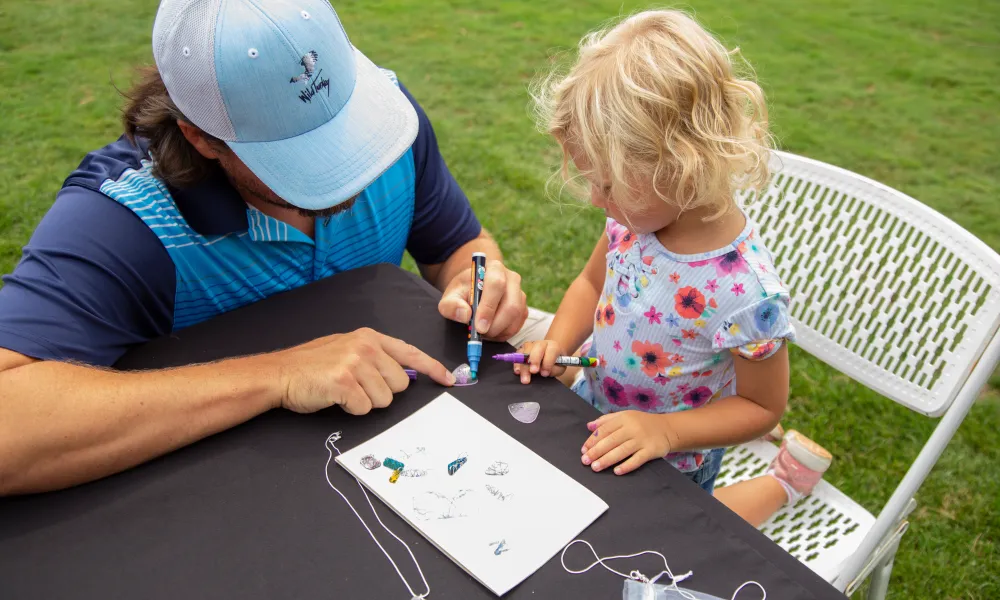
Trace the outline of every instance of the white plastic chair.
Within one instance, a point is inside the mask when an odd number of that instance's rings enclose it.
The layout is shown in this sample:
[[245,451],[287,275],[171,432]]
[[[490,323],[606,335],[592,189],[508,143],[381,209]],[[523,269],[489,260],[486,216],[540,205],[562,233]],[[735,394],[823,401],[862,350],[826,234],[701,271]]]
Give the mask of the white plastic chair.
[[[793,295],[792,315],[800,347],[855,380],[910,409],[931,417],[943,417],[877,518],[828,483],[822,482],[811,496],[781,511],[760,528],[765,534],[849,596],[871,575],[870,599],[885,599],[895,554],[915,504],[914,497],[1000,360],[1000,255],[952,221],[914,199],[870,179],[824,163],[778,151],[772,160],[776,175],[767,192],[749,202],[747,210],[760,226],[760,233],[775,256],[777,269]],[[775,445],[758,440],[729,450],[716,486],[728,485],[761,474],[778,450]]]

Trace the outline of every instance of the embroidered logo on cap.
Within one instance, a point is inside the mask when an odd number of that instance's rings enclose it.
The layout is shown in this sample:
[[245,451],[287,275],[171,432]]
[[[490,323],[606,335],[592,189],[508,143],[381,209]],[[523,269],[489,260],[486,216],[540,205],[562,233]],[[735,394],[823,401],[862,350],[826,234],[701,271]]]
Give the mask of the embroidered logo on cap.
[[304,70],[304,72],[290,79],[290,83],[308,83],[305,89],[301,91],[298,97],[304,103],[310,103],[315,95],[325,88],[329,97],[329,92],[330,82],[328,78],[320,78],[323,70],[316,71],[317,62],[319,57],[317,51],[311,50],[301,58],[300,63]]

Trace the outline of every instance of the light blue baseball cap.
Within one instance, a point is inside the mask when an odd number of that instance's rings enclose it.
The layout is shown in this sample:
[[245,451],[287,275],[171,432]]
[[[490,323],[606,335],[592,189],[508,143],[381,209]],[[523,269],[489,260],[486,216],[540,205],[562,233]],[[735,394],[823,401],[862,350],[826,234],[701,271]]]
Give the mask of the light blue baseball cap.
[[411,146],[418,132],[416,112],[389,73],[380,69],[351,44],[337,14],[326,0],[162,0],[153,26],[153,57],[170,97],[187,119],[205,132],[224,141],[264,184],[286,201],[298,207],[313,210],[332,207],[354,197],[395,163]]

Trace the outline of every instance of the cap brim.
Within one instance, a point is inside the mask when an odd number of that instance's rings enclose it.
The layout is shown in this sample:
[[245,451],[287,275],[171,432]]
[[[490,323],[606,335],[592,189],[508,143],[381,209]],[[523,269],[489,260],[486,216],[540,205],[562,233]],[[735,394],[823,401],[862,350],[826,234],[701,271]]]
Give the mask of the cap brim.
[[388,169],[410,148],[418,133],[418,119],[415,110],[406,97],[391,79],[359,51],[355,50],[357,76],[355,88],[348,102],[334,118],[317,128],[295,137],[269,142],[227,142],[228,146],[264,184],[285,201],[300,208],[314,210],[331,208],[357,195]]

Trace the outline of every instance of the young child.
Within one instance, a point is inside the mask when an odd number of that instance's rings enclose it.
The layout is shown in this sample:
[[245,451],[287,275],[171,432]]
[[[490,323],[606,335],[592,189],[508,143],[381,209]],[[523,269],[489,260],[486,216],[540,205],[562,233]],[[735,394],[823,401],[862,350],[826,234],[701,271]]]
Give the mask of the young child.
[[[711,493],[725,447],[757,438],[777,428],[787,402],[789,382],[787,344],[795,338],[788,316],[790,298],[754,225],[733,199],[737,191],[759,189],[767,183],[770,142],[764,98],[758,85],[735,74],[731,53],[683,12],[659,10],[640,13],[607,30],[587,35],[580,45],[578,59],[566,76],[551,75],[535,92],[544,127],[563,149],[563,176],[569,185],[581,178],[588,182],[590,203],[606,212],[606,226],[584,269],[568,289],[543,341],[524,344],[522,351],[530,354],[529,364],[514,367],[525,384],[535,374],[566,377],[554,358],[578,349],[599,360],[599,366],[580,373],[571,388],[605,414],[590,424],[580,460],[597,472],[611,467],[620,476],[653,459],[664,458]],[[765,476],[716,491],[717,497],[757,526],[786,503],[808,495],[832,461],[829,453],[797,432],[786,433],[777,458]],[[569,177],[570,161],[580,177]]]

